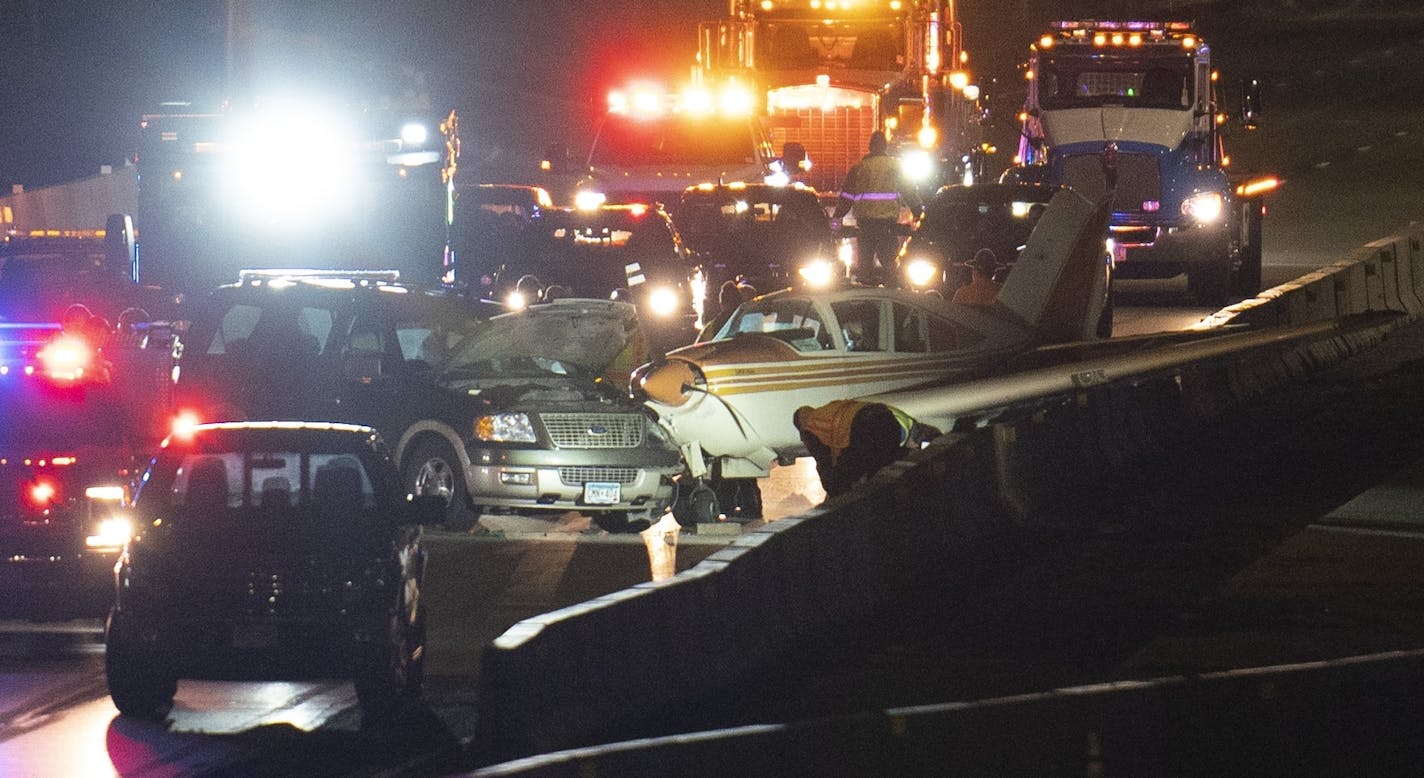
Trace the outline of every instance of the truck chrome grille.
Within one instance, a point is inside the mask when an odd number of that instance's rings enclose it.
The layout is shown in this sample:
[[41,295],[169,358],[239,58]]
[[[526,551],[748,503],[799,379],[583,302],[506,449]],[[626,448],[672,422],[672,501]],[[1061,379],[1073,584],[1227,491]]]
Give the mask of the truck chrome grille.
[[[1153,155],[1132,153],[1119,153],[1117,157],[1117,184],[1112,207],[1115,212],[1142,212],[1144,202],[1152,201],[1161,202],[1161,179],[1157,160]],[[1107,191],[1106,179],[1102,166],[1101,156],[1096,154],[1084,154],[1067,157],[1064,163],[1064,183],[1093,202],[1102,197]]]
[[815,165],[801,177],[804,182],[820,191],[838,191],[843,184],[848,171],[863,155],[867,137],[876,129],[875,110],[872,105],[861,108],[843,107],[827,110],[816,107],[777,110],[770,131],[773,148],[780,152],[788,141],[800,142]]
[[642,445],[645,420],[640,414],[591,413],[543,413],[540,417],[554,444],[560,448],[583,449],[633,448]]
[[620,484],[631,484],[635,482],[638,472],[637,468],[598,466],[567,466],[558,468],[561,483],[570,486],[580,486],[586,482],[616,482]]

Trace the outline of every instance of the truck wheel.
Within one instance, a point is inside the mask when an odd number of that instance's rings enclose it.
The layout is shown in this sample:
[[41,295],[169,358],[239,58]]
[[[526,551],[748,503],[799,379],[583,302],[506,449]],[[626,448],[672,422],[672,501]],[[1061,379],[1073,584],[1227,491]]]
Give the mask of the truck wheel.
[[1262,234],[1263,206],[1259,200],[1249,200],[1243,203],[1242,228],[1240,248],[1240,266],[1235,279],[1235,291],[1238,296],[1244,298],[1258,295],[1262,287]]
[[105,653],[105,673],[110,696],[120,715],[154,721],[162,721],[172,707],[178,681],[165,669],[166,663],[152,653],[132,649],[121,639],[116,639],[110,630]]
[[423,608],[418,606],[413,621],[409,622],[399,616],[407,611],[401,607],[391,616],[387,634],[361,647],[353,675],[353,681],[361,713],[361,728],[368,729],[390,723],[399,711],[403,701],[419,696],[423,684],[424,666],[425,623]]
[[1259,245],[1253,246],[1244,246],[1241,251],[1241,265],[1236,275],[1234,286],[1235,296],[1239,298],[1248,298],[1257,296],[1260,292],[1262,287],[1262,253]]
[[1188,271],[1188,291],[1200,306],[1219,308],[1229,304],[1232,288],[1232,274],[1229,255],[1224,254],[1219,258],[1211,262],[1191,267]]
[[1096,325],[1095,332],[1096,336],[1100,339],[1109,339],[1112,337],[1113,325],[1113,310],[1111,299],[1102,308]]
[[404,459],[402,466],[402,475],[405,488],[416,496],[438,496],[446,502],[446,516],[444,525],[447,529],[464,532],[472,528],[477,517],[469,502],[464,476],[460,463],[451,446],[444,439],[430,438],[418,442]]

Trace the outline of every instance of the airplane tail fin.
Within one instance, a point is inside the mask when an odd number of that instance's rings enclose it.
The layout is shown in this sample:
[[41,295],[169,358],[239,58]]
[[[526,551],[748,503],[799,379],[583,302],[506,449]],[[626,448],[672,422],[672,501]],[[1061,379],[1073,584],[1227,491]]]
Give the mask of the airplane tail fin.
[[1111,213],[1110,200],[1106,196],[1096,204],[1073,191],[1065,189],[1054,194],[998,295],[999,303],[1035,330],[1042,344],[1094,339],[1107,298],[1107,250],[1105,245]]

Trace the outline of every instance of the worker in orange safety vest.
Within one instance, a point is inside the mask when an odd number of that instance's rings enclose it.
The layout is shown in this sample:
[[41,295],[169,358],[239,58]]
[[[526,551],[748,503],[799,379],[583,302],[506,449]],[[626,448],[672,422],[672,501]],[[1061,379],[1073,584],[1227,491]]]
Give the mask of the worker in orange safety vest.
[[919,422],[897,408],[881,403],[856,400],[835,400],[819,407],[802,406],[795,411],[793,421],[807,449],[816,460],[818,475],[828,496],[841,494],[904,454],[907,449],[917,449],[942,433],[937,428]]

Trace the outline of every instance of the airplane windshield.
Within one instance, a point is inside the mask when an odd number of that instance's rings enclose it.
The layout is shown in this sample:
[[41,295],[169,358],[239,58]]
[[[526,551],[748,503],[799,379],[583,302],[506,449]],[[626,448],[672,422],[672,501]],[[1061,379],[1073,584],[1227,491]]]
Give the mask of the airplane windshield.
[[785,298],[759,301],[741,306],[719,333],[716,339],[723,339],[746,333],[766,334],[786,342],[799,351],[812,351],[830,349],[833,345],[829,332],[823,325],[819,311],[811,300],[802,298]]

